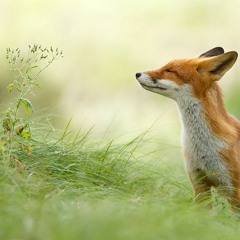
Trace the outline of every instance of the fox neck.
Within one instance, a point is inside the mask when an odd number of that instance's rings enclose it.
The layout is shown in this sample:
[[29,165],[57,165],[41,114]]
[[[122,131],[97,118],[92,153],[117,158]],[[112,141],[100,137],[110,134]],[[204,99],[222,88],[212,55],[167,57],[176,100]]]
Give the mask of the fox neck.
[[[175,99],[177,103],[181,117],[183,126],[186,131],[191,130],[197,134],[199,131],[203,131],[207,128],[212,134],[216,136],[221,135],[223,126],[226,126],[229,116],[224,106],[223,101],[222,94],[219,86],[215,82],[204,94],[200,99],[190,94],[184,94]],[[190,91],[188,88],[187,90],[189,93]]]
[[182,142],[183,146],[185,150],[190,156],[190,158],[194,158],[196,162],[203,158],[212,159],[221,159],[221,153],[228,145],[225,140],[227,135],[229,137],[228,126],[228,114],[224,108],[222,96],[221,91],[218,85],[215,83],[205,94],[201,99],[194,96],[188,93],[176,99],[182,122],[183,127]]

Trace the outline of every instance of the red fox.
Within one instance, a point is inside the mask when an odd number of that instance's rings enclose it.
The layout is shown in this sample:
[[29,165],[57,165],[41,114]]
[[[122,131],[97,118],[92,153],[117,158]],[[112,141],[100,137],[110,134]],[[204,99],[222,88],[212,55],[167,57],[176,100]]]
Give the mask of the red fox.
[[159,69],[136,73],[136,77],[141,86],[145,89],[173,99],[177,104],[179,111],[183,128],[182,141],[184,152],[184,156],[187,172],[194,188],[196,201],[203,201],[210,197],[211,191],[211,187],[215,187],[221,194],[225,196],[232,205],[239,208],[240,206],[240,122],[227,112],[224,106],[221,90],[217,82],[234,64],[238,56],[237,52],[233,51],[225,53],[222,47],[216,47],[200,55],[199,57],[190,59],[180,59],[174,60]]

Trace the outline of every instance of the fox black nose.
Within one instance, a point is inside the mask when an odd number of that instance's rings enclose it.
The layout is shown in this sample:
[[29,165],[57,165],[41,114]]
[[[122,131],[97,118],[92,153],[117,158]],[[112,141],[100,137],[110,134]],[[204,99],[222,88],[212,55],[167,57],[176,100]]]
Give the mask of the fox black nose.
[[138,79],[142,74],[143,73],[136,73],[136,78]]

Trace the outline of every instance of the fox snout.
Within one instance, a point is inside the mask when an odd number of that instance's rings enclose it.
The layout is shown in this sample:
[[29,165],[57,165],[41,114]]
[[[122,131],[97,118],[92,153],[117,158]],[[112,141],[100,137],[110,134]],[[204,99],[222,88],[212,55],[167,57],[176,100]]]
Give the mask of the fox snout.
[[136,73],[136,78],[141,85],[152,86],[152,84],[156,84],[156,80],[154,80],[147,74],[141,72],[137,72],[139,73]]
[[137,73],[136,74],[136,79],[138,80],[140,84],[144,84],[144,83],[148,85],[148,84],[152,84],[152,83],[156,84],[157,81],[147,74],[143,72],[139,72]]

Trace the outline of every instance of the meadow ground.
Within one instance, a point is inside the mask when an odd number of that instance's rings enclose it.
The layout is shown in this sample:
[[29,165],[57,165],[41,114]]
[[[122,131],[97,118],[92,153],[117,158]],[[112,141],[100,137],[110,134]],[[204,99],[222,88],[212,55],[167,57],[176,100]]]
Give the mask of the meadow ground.
[[238,215],[232,212],[226,202],[215,194],[211,200],[213,204],[213,209],[206,209],[202,206],[197,206],[193,200],[191,186],[185,173],[181,159],[180,149],[175,149],[155,151],[143,149],[147,139],[148,131],[125,143],[115,144],[113,140],[106,143],[95,138],[88,132],[76,134],[65,131],[57,137],[51,130],[42,129],[34,132],[31,144],[32,153],[28,156],[22,149],[15,149],[17,156],[26,167],[25,171],[21,173],[15,168],[1,161],[0,190],[0,239],[32,240],[49,239],[53,240],[76,239],[177,239],[239,239],[240,233],[240,225]]

